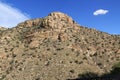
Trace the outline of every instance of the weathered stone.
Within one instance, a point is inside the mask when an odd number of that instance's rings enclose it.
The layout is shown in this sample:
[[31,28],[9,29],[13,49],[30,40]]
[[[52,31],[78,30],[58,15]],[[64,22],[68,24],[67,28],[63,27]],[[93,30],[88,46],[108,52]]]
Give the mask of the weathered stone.
[[43,20],[42,24],[45,28],[54,29],[61,29],[67,27],[72,27],[72,26],[74,22],[72,19],[73,18],[71,18],[65,14],[58,12],[55,12],[51,13]]
[[37,18],[38,19],[28,20],[17,25],[19,28],[28,27],[39,26],[41,22],[41,19]]

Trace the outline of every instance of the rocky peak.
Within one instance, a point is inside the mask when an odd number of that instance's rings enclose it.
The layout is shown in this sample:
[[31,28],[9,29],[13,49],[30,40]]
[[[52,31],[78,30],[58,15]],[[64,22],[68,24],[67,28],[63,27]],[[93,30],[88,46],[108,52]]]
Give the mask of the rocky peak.
[[54,13],[50,13],[47,17],[43,18],[39,18],[31,20],[28,20],[19,24],[18,25],[19,28],[28,27],[40,26],[45,28],[48,29],[60,29],[64,27],[72,27],[75,22],[72,20],[72,18],[65,14],[60,12],[52,12]]
[[73,24],[73,22],[72,18],[65,14],[60,12],[52,12],[54,13],[49,13],[51,14],[47,15],[51,17],[55,19],[53,20],[58,20],[65,21],[69,23]]
[[52,12],[54,13],[50,13],[46,18],[45,17],[42,23],[42,27],[43,26],[46,28],[52,28],[57,29],[55,28],[60,29],[64,27],[69,27],[73,25],[74,24],[74,20],[73,22],[72,18],[65,14],[60,12]]

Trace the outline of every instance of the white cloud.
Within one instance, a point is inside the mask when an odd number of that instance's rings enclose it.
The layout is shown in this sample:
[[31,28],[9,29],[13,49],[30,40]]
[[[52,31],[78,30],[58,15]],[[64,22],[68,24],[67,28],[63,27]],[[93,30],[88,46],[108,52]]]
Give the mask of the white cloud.
[[108,10],[100,9],[98,10],[97,10],[92,14],[96,16],[99,15],[104,15],[108,13],[109,11]]
[[6,27],[10,27],[8,28],[16,26],[17,24],[21,22],[29,19],[28,15],[27,15],[23,13],[19,10],[7,4],[0,1],[0,26]]

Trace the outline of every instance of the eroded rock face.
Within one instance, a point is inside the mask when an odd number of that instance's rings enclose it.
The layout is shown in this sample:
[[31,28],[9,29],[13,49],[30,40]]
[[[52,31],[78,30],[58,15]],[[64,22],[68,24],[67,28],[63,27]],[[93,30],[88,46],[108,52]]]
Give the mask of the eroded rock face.
[[73,18],[71,18],[65,14],[64,14],[60,12],[54,12],[52,13],[51,13],[43,20],[42,25],[46,28],[59,29],[61,29],[65,27],[69,27],[73,25],[74,21],[71,19]]
[[39,26],[43,27],[47,29],[61,29],[65,27],[72,27],[75,22],[72,20],[72,18],[63,13],[59,12],[52,12],[54,13],[50,13],[46,18],[42,19],[38,19],[28,20],[22,23],[18,24],[18,26],[22,28],[22,27],[26,27]]
[[17,26],[22,28],[25,27],[31,27],[40,25],[42,19],[38,18],[37,19],[29,20],[26,21],[17,25]]

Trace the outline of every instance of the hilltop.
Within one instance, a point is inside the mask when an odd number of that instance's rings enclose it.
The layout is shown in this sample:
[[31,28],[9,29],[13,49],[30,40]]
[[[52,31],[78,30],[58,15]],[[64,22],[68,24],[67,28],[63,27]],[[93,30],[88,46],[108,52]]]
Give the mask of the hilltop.
[[89,28],[80,25],[75,22],[72,18],[65,14],[60,12],[53,12],[44,18],[40,18],[29,20],[26,21],[19,24],[15,27],[10,29],[0,28],[0,80],[60,80],[73,79],[78,77],[78,75],[88,72],[97,73],[95,74],[101,75],[105,73],[109,73],[112,68],[112,66],[116,63],[120,61],[120,36],[114,35],[109,34],[104,32]]

